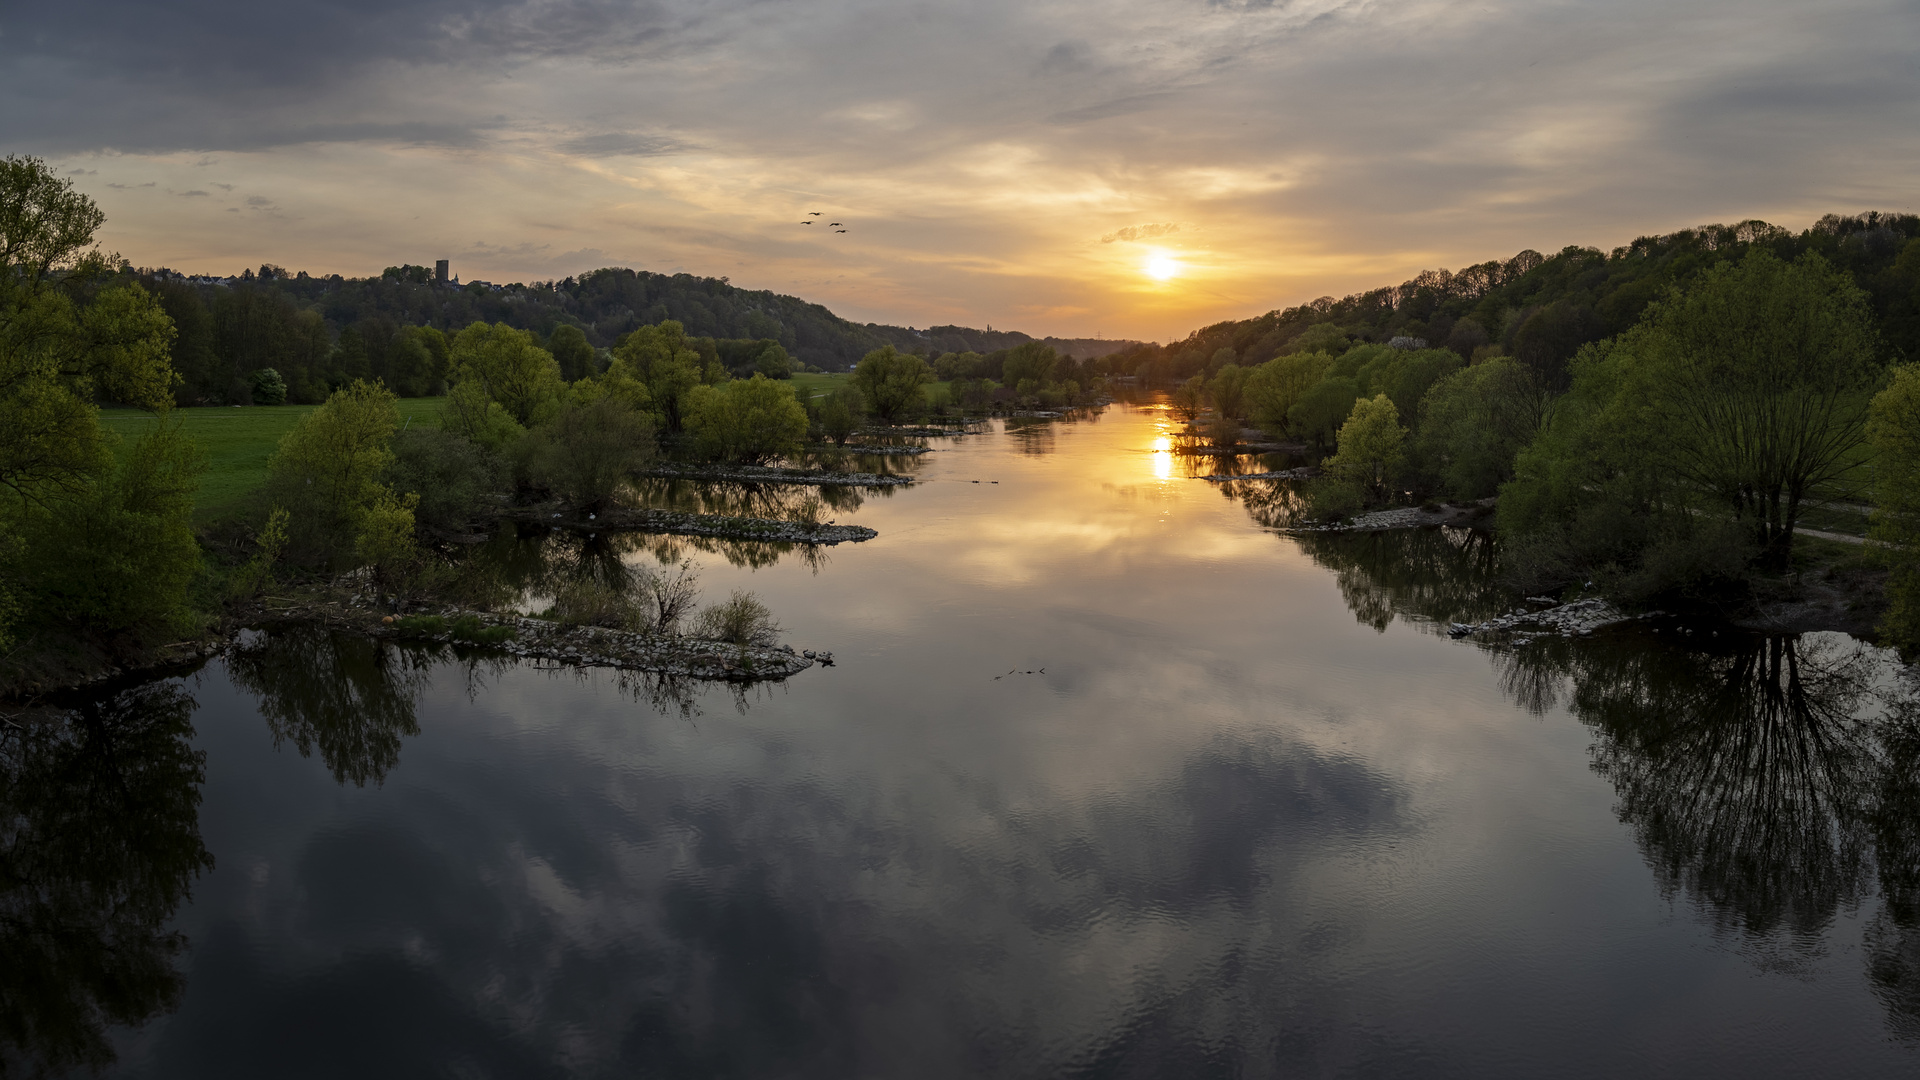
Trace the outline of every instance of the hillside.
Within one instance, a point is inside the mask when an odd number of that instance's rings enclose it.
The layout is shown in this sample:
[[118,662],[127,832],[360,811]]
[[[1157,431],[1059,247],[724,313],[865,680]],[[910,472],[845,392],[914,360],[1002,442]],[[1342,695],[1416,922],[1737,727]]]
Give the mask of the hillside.
[[1762,221],[1708,225],[1659,236],[1645,236],[1610,251],[1570,246],[1549,257],[1528,249],[1505,261],[1490,261],[1455,271],[1429,270],[1406,282],[1336,299],[1330,296],[1253,318],[1213,324],[1163,348],[1140,348],[1123,357],[1129,372],[1177,380],[1233,362],[1246,367],[1307,346],[1321,348],[1339,341],[1388,343],[1398,336],[1453,349],[1469,359],[1498,353],[1513,356],[1538,372],[1550,388],[1565,386],[1568,363],[1581,346],[1628,329],[1648,305],[1716,263],[1737,259],[1757,245],[1789,260],[1814,251],[1849,273],[1870,298],[1889,357],[1902,360],[1920,359],[1920,216],[1869,213],[1850,217],[1828,215],[1798,234]]
[[[175,365],[187,383],[181,395],[184,402],[225,400],[255,370],[274,367],[296,387],[296,399],[356,374],[380,374],[402,327],[420,325],[453,332],[476,321],[501,322],[548,337],[560,325],[578,326],[593,347],[606,349],[634,328],[677,319],[697,338],[776,340],[792,357],[814,367],[841,371],[875,348],[888,345],[929,356],[948,351],[995,351],[1035,340],[1025,333],[944,326],[925,329],[851,322],[803,298],[733,286],[728,279],[610,268],[556,281],[502,285],[473,281],[458,285],[436,283],[430,270],[420,266],[392,267],[376,278],[315,277],[269,265],[231,277],[191,277],[166,269],[130,272],[159,294],[176,324]],[[1046,338],[1058,350],[1084,359],[1135,346],[1138,342]]]

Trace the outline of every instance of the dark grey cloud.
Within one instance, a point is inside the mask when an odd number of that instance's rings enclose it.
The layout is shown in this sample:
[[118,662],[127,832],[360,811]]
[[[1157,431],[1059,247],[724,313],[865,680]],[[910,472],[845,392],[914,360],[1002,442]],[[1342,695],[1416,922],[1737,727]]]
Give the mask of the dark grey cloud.
[[1054,113],[1047,117],[1047,123],[1061,125],[1082,124],[1141,112],[1163,106],[1170,102],[1174,95],[1168,91],[1132,95],[1118,99]]
[[559,149],[568,153],[591,157],[646,156],[673,153],[683,148],[676,141],[665,137],[635,133],[616,132],[572,137],[559,143]]

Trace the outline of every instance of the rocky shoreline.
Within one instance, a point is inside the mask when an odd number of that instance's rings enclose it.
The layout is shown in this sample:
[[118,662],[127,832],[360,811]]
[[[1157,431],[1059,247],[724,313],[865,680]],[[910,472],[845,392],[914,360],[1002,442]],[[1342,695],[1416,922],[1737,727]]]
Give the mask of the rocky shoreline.
[[[727,481],[822,486],[886,487],[911,485],[913,478],[866,473],[787,468],[767,466],[699,466],[657,465],[641,471],[638,475],[661,478],[709,481]],[[864,452],[927,452],[926,447],[893,451],[859,451]]]
[[[1288,526],[1281,531],[1293,533],[1373,532],[1441,526],[1473,527],[1482,526],[1492,511],[1493,499],[1469,504],[1450,504],[1432,507],[1411,507],[1382,510],[1360,515],[1346,521],[1327,524],[1297,524]],[[1241,479],[1234,476],[1222,479]]]
[[1535,610],[1522,609],[1475,624],[1451,623],[1447,635],[1456,639],[1488,633],[1511,633],[1510,644],[1523,644],[1540,637],[1583,637],[1603,628],[1631,621],[1659,616],[1661,612],[1651,612],[1636,616],[1627,615],[1603,599],[1592,598],[1563,603],[1548,597],[1530,597],[1527,602],[1542,606]]
[[509,519],[577,531],[634,531],[827,546],[848,542],[862,542],[876,537],[878,532],[865,526],[798,522],[773,519],[698,514],[693,512],[658,509],[616,510],[584,516],[528,507],[505,514]]
[[1316,478],[1322,474],[1322,470],[1316,466],[1304,466],[1292,469],[1235,475],[1220,473],[1209,474],[1194,478],[1216,482],[1244,480],[1296,480]]
[[444,645],[575,668],[609,668],[738,683],[782,680],[816,665],[833,666],[833,653],[822,650],[797,650],[791,646],[747,646],[667,634],[641,633],[591,626],[571,626],[521,615],[450,608],[418,611],[396,618],[370,594],[333,587],[299,598],[265,598],[233,613],[219,630],[205,638],[165,646],[130,664],[105,666],[86,677],[47,685],[17,687],[5,700],[24,705],[43,699],[188,673],[209,660],[259,644],[255,634],[285,626],[312,625],[394,641]]

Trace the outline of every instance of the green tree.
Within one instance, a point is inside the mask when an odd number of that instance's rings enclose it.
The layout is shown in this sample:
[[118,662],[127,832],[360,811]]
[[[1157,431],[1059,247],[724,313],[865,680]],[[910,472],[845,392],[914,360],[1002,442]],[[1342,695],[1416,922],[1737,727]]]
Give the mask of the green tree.
[[106,274],[109,260],[90,245],[105,215],[68,181],[58,179],[37,158],[0,158],[0,484],[17,500],[45,502],[62,491],[75,492],[110,467],[110,457],[92,403],[98,396],[157,411],[169,405],[175,378],[167,361],[173,328],[162,307],[137,285],[104,289],[85,307],[75,302],[75,291]]
[[263,368],[253,374],[252,381],[252,400],[254,404],[271,406],[285,404],[288,392],[287,385],[278,372],[271,368]]
[[75,495],[46,506],[33,504],[15,522],[26,542],[25,558],[18,571],[41,627],[60,626],[73,634],[94,638],[130,638],[138,646],[157,644],[146,637],[192,632],[188,593],[200,566],[200,549],[192,528],[193,502],[206,461],[193,442],[180,432],[178,420],[163,416],[135,441],[122,460]]
[[700,453],[710,459],[746,463],[760,463],[797,454],[806,435],[808,423],[804,408],[799,404],[791,387],[756,374],[752,379],[734,380],[719,386],[697,386],[690,396],[687,426]]
[[1308,352],[1279,357],[1250,370],[1243,392],[1244,404],[1247,414],[1257,426],[1278,439],[1293,435],[1289,422],[1289,412],[1308,392],[1326,376],[1333,363],[1333,357],[1323,352]]
[[1016,387],[1030,379],[1038,388],[1054,381],[1060,358],[1052,347],[1037,341],[1028,341],[1010,350],[1004,358],[1002,381],[1009,386]]
[[559,366],[562,378],[569,382],[589,377],[596,373],[596,355],[584,332],[579,327],[563,322],[554,328],[548,340],[548,349]]
[[[650,403],[665,430],[676,433],[684,429],[687,395],[708,378],[703,358],[687,337],[683,326],[678,321],[668,320],[657,325],[638,328],[616,346],[605,379],[611,389],[635,383],[646,388],[645,400]],[[642,396],[633,391],[624,391],[630,402],[637,403]]]
[[[0,158],[0,645],[10,639],[10,615],[37,610],[36,629],[49,632],[56,623],[91,637],[109,633],[138,643],[148,629],[140,620],[177,623],[185,590],[174,586],[197,566],[198,552],[185,523],[198,466],[191,446],[164,422],[117,467],[92,402],[102,398],[161,412],[171,407],[176,378],[167,360],[173,327],[161,304],[138,285],[106,286],[87,298],[113,262],[91,246],[104,217],[90,200],[33,158]],[[45,615],[62,595],[75,599],[72,615],[100,614],[96,624],[78,625]],[[120,571],[139,565],[156,576],[150,584]],[[185,511],[170,493],[175,482],[186,484]],[[87,559],[101,560],[98,575],[87,575]],[[155,536],[140,536],[142,524],[160,530]]]
[[390,446],[394,455],[384,480],[398,496],[412,495],[418,500],[414,511],[417,526],[424,532],[457,533],[466,529],[484,511],[487,495],[499,486],[499,462],[477,443],[454,432],[417,425],[395,432]]
[[858,388],[851,385],[842,385],[826,395],[817,409],[822,432],[838,446],[844,446],[852,435],[856,433],[864,422],[866,413],[865,401]]
[[295,547],[306,557],[324,560],[338,559],[352,548],[368,514],[394,495],[383,480],[394,459],[390,444],[399,421],[392,392],[381,385],[357,381],[331,395],[321,407],[304,417],[282,439],[269,464],[267,490],[273,504],[287,509],[294,523]]
[[924,385],[931,380],[931,372],[923,359],[917,355],[899,353],[892,345],[868,352],[855,367],[851,382],[860,392],[872,414],[890,425],[918,413],[926,404]]
[[1307,389],[1289,409],[1287,415],[1287,428],[1293,436],[1306,439],[1323,448],[1331,443],[1339,427],[1350,414],[1360,396],[1358,382],[1351,377],[1331,376],[1322,379]]
[[1384,494],[1404,458],[1405,429],[1400,425],[1398,408],[1385,393],[1356,401],[1349,417],[1340,427],[1337,437],[1338,452],[1324,463],[1328,472],[1350,478],[1377,497]]
[[1548,398],[1529,369],[1509,358],[1501,357],[1454,372],[1439,381],[1421,400],[1419,425],[1413,441],[1412,459],[1423,481],[1434,484],[1456,499],[1481,499],[1495,494],[1501,484],[1512,478],[1516,457],[1537,435]]
[[770,379],[782,380],[791,378],[793,370],[792,361],[786,350],[776,342],[769,342],[754,360],[754,370]]
[[551,354],[535,345],[532,335],[503,323],[491,324],[477,322],[456,334],[451,343],[452,380],[457,384],[481,387],[488,399],[499,404],[509,417],[524,428],[544,421],[559,411],[565,387],[559,365]]
[[1920,367],[1905,366],[1895,370],[1890,385],[1872,400],[1869,431],[1873,452],[1875,510],[1870,531],[1873,538],[1883,544],[1892,572],[1888,589],[1890,605],[1880,629],[1909,657],[1920,650]]
[[1247,418],[1249,401],[1246,391],[1251,372],[1230,362],[1219,368],[1207,384],[1207,395],[1221,416],[1237,421]]
[[597,513],[611,502],[629,476],[654,458],[655,437],[651,419],[615,397],[605,396],[588,403],[569,404],[552,422],[529,433],[531,470],[534,481],[551,490],[579,511]]
[[1776,568],[1787,564],[1802,502],[1811,492],[1838,487],[1861,459],[1869,399],[1883,375],[1866,298],[1847,276],[1813,253],[1788,264],[1758,248],[1740,262],[1714,267],[1692,288],[1655,306],[1648,314],[1643,344],[1654,422],[1667,434],[1673,467],[1682,479],[1716,496],[1753,530],[1765,557]]
[[444,333],[432,327],[409,326],[394,335],[387,352],[388,383],[400,397],[418,397],[432,395],[447,376],[449,369],[449,346]]

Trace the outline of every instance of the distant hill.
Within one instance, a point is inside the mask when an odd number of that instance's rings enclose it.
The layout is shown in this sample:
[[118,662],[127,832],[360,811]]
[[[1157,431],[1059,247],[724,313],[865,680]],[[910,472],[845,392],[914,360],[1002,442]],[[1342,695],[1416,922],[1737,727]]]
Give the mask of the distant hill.
[[1568,362],[1583,345],[1615,335],[1635,324],[1648,304],[1717,263],[1737,259],[1757,246],[1788,260],[1813,251],[1850,273],[1869,298],[1891,360],[1920,361],[1920,216],[1868,212],[1857,216],[1828,215],[1798,234],[1762,221],[1706,225],[1665,235],[1641,237],[1610,252],[1572,245],[1549,257],[1528,249],[1507,260],[1486,262],[1456,271],[1428,270],[1403,283],[1206,326],[1179,341],[1126,356],[1136,372],[1158,379],[1180,379],[1233,362],[1246,367],[1285,353],[1341,341],[1391,343],[1395,337],[1453,349],[1468,359],[1503,352],[1534,368],[1550,388],[1565,386]]
[[[191,276],[160,268],[135,274],[160,294],[177,326],[176,367],[187,381],[182,400],[218,401],[237,394],[248,373],[268,366],[281,371],[305,398],[358,372],[381,373],[385,351],[403,326],[430,326],[450,333],[476,321],[501,322],[548,337],[562,323],[579,327],[593,346],[606,349],[634,328],[677,319],[697,338],[776,340],[791,356],[811,366],[842,371],[868,352],[885,345],[930,356],[945,352],[992,352],[1034,340],[1024,333],[945,326],[923,330],[880,324],[856,324],[799,297],[736,287],[727,279],[609,268],[562,280],[505,285],[483,282],[439,283],[425,266],[397,266],[373,278],[316,277],[270,265],[229,277]],[[1128,341],[1045,338],[1058,350],[1083,359],[1142,344]]]

